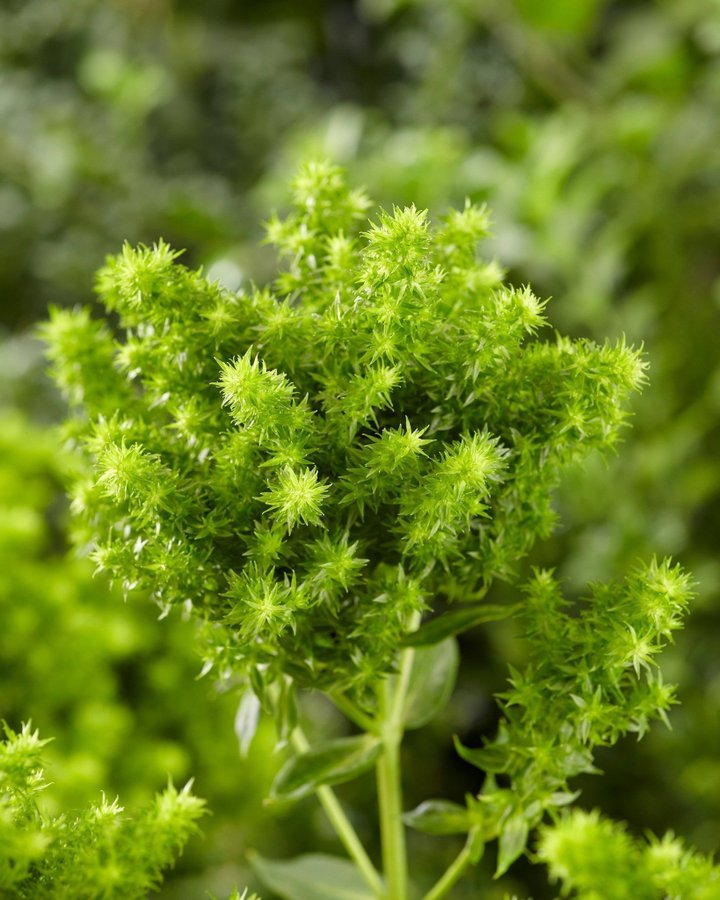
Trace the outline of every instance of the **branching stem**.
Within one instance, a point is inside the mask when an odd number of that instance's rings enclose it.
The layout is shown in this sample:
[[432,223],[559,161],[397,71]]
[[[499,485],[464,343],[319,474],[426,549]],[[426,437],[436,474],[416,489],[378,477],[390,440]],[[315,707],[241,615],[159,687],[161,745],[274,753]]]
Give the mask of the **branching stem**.
[[447,895],[447,894],[464,873],[471,860],[470,843],[470,836],[467,842],[458,855],[438,881],[424,897],[423,900],[439,900]]
[[[385,891],[382,879],[369,857],[353,826],[342,807],[334,791],[329,786],[322,786],[317,789],[316,794],[327,816],[349,855],[363,876],[376,897],[381,898],[385,895]],[[292,737],[292,743],[297,752],[306,752],[310,745],[299,726],[294,729]]]
[[376,729],[376,724],[373,719],[361,710],[346,696],[341,692],[333,692],[329,696],[336,707],[349,719],[365,731],[369,733],[374,733]]

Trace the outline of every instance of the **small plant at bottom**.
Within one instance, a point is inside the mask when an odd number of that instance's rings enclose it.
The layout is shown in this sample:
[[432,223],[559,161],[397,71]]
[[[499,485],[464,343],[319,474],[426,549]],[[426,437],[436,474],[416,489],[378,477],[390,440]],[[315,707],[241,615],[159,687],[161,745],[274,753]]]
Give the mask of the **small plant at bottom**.
[[596,811],[588,812],[573,810],[555,825],[541,829],[537,857],[547,864],[552,880],[561,882],[564,895],[576,896],[580,900],[663,900],[717,900],[720,896],[720,871],[710,858],[687,847],[684,842],[670,833],[659,839],[652,836],[642,841],[632,838],[622,825],[605,819]]
[[191,793],[189,784],[179,791],[170,785],[157,796],[152,806],[130,818],[116,800],[111,802],[106,799],[84,810],[53,816],[44,815],[41,808],[42,792],[49,787],[42,768],[42,751],[46,742],[26,724],[18,734],[5,726],[5,739],[0,744],[0,896],[33,900],[93,900],[97,898],[140,899],[160,883],[162,870],[172,865],[190,835],[197,830],[196,823],[204,810],[204,802]]
[[[237,293],[182,266],[168,244],[125,249],[99,272],[97,291],[117,330],[85,310],[55,311],[44,331],[55,376],[77,413],[66,428],[87,461],[72,490],[77,540],[126,590],[147,589],[163,610],[180,604],[203,624],[207,670],[245,685],[238,728],[249,741],[261,708],[276,718],[280,742],[293,750],[273,784],[272,798],[289,802],[316,793],[351,860],[314,854],[285,862],[255,859],[256,872],[271,889],[292,900],[346,896],[403,900],[420,888],[408,878],[406,826],[431,834],[463,834],[466,840],[456,860],[424,892],[425,900],[445,897],[490,843],[497,842],[496,877],[526,851],[531,830],[576,799],[569,780],[594,770],[593,751],[664,717],[675,698],[657,669],[656,656],[680,626],[691,596],[690,578],[672,562],[651,560],[617,583],[593,585],[584,601],[566,598],[551,571],[537,571],[522,586],[520,562],[554,524],[552,493],[567,465],[615,446],[626,417],[627,397],[646,380],[641,353],[625,344],[543,337],[544,305],[529,289],[505,285],[499,265],[478,258],[477,246],[489,227],[486,212],[470,203],[433,227],[426,213],[409,206],[366,219],[369,201],[328,164],[310,164],[295,178],[292,212],[268,222],[268,237],[286,263],[272,285]],[[526,644],[527,662],[511,672],[497,736],[478,749],[457,744],[458,753],[485,773],[483,788],[463,805],[430,796],[415,811],[402,808],[400,749],[405,731],[424,726],[442,710],[452,693],[459,662],[457,634],[502,618],[514,620]],[[377,778],[382,867],[371,858],[332,788],[375,768]],[[297,722],[296,696],[303,688],[323,691],[357,730],[350,736],[311,745]],[[488,595],[495,580],[515,584],[516,602],[492,602]]]

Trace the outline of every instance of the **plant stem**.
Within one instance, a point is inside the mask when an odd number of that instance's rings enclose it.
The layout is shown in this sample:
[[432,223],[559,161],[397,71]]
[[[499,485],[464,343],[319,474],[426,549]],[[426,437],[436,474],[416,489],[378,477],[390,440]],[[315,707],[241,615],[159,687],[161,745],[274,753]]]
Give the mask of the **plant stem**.
[[400,736],[387,727],[383,732],[384,750],[377,764],[377,776],[384,875],[387,881],[387,897],[391,900],[407,900],[407,871],[404,826],[402,819],[402,801],[399,758]]
[[335,692],[328,694],[331,700],[337,708],[349,719],[365,731],[373,734],[377,725],[371,717],[356,707],[354,703],[341,692]]
[[[327,816],[349,855],[363,876],[376,897],[381,899],[384,895],[385,891],[382,879],[371,861],[354,828],[343,809],[333,790],[327,786],[321,786],[316,790],[316,794]],[[293,731],[292,740],[293,745],[298,752],[306,752],[310,745],[299,726]]]
[[462,875],[470,862],[470,837],[467,842],[456,858],[443,875],[428,893],[424,896],[423,900],[439,900],[446,895],[459,879]]
[[[401,652],[398,676],[387,678],[381,686],[378,698],[378,714],[379,732],[383,741],[383,752],[377,764],[377,777],[384,874],[387,880],[387,900],[407,900],[408,892],[407,857],[404,831],[400,763],[400,748],[404,731],[404,707],[411,674],[414,650],[409,648]],[[421,615],[418,611],[411,617],[408,630],[413,631],[419,627]]]

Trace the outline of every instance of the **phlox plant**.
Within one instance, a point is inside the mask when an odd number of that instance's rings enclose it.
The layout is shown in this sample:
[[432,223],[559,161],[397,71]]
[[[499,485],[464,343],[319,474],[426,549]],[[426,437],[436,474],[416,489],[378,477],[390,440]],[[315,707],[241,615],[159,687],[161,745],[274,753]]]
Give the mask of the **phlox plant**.
[[[164,611],[181,605],[201,623],[205,671],[243,685],[238,728],[249,742],[261,709],[276,718],[278,741],[290,753],[271,787],[274,801],[292,801],[316,793],[350,859],[313,854],[284,862],[255,858],[255,870],[270,889],[291,900],[346,896],[394,900],[443,898],[491,844],[498,878],[527,850],[530,832],[544,821],[559,821],[577,795],[569,783],[578,774],[594,772],[593,751],[664,718],[675,697],[657,669],[656,656],[679,628],[691,596],[690,578],[669,560],[641,563],[620,582],[592,585],[584,599],[568,598],[551,571],[525,572],[520,563],[555,523],[551,497],[565,467],[616,445],[627,415],[627,399],[645,380],[643,356],[624,342],[598,344],[547,333],[544,306],[529,288],[506,285],[498,264],[480,259],[476,248],[488,231],[487,211],[469,203],[435,225],[416,207],[380,211],[368,221],[369,200],[328,163],[303,166],[293,183],[293,210],[268,222],[267,237],[284,263],[273,284],[235,293],[181,265],[167,243],[125,249],[98,273],[97,290],[110,319],[95,318],[89,309],[55,310],[44,330],[54,374],[75,412],[66,429],[86,461],[72,488],[75,541],[126,590],[148,591]],[[400,750],[404,734],[433,720],[451,696],[459,664],[457,635],[499,619],[511,619],[527,648],[524,665],[510,670],[497,735],[479,748],[456,743],[458,754],[485,773],[481,790],[462,805],[432,796],[411,812],[402,805]],[[382,865],[368,853],[332,787],[376,769]],[[431,834],[464,834],[463,849],[433,885],[416,884],[408,876],[406,826]],[[352,736],[310,744],[298,722],[297,697],[304,690],[322,691],[350,721]],[[539,856],[550,862],[564,832],[545,831]],[[490,602],[494,581],[512,584],[515,601]]]

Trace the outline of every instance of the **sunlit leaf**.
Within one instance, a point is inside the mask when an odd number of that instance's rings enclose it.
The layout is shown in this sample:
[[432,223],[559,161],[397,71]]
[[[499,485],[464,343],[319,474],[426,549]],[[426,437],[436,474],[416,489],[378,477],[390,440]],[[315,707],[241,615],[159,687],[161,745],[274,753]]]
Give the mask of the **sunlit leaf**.
[[509,818],[503,827],[499,840],[498,860],[495,877],[502,875],[523,852],[526,848],[529,830],[528,823],[525,817],[521,814],[515,814]]

